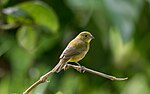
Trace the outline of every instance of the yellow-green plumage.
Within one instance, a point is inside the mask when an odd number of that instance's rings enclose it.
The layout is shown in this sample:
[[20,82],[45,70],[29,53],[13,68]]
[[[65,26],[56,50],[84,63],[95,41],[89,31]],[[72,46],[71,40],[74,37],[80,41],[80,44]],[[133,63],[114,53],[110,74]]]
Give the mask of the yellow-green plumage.
[[79,40],[78,40],[77,44],[76,41],[71,41],[70,45],[71,44],[74,45],[75,49],[77,53],[81,53],[76,55],[75,55],[68,60],[68,62],[77,62],[83,59],[89,50],[89,43]]
[[75,38],[71,41],[62,53],[60,57],[60,61],[59,62],[53,69],[54,72],[58,72],[61,71],[64,66],[67,62],[77,62],[83,59],[89,50],[90,42],[93,38],[93,35],[92,37],[91,33],[85,31],[83,32],[82,32]]

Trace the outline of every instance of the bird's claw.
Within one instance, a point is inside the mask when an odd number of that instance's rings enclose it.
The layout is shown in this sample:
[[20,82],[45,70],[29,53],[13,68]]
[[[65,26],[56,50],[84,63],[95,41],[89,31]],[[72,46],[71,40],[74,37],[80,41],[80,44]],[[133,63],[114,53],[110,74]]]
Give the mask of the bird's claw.
[[79,73],[84,73],[85,71],[85,67],[81,66],[79,67],[77,67],[77,71],[81,72]]
[[69,68],[66,63],[63,68],[65,70],[67,70]]

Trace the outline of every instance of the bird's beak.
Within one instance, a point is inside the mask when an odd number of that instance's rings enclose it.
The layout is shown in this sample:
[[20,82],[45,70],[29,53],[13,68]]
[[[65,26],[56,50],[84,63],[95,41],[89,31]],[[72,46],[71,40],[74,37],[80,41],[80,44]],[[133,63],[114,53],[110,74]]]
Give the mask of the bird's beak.
[[90,37],[91,39],[95,39],[94,38],[91,34]]

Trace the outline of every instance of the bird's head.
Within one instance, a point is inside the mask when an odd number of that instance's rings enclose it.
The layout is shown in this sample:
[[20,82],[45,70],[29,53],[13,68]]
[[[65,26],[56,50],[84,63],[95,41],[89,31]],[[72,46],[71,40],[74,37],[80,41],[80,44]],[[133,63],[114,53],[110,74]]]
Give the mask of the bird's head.
[[78,38],[88,43],[94,38],[90,32],[84,31],[80,33],[77,37]]

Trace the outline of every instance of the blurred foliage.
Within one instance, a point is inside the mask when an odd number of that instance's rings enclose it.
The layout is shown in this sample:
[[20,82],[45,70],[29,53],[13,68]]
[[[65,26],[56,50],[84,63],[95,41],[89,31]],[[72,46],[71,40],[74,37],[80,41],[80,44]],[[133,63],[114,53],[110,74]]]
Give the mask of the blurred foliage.
[[33,90],[30,94],[142,94],[150,94],[150,46],[150,10],[150,0],[0,0],[0,94],[21,94],[29,86],[38,79],[42,75],[55,66],[59,60],[59,56],[69,41],[75,37],[78,33],[84,30],[87,30],[91,32],[95,38],[92,42],[90,51],[82,61],[81,65],[109,74],[114,75],[118,77],[129,77],[129,80],[125,81],[111,81],[107,79],[96,76],[92,74],[86,73],[82,74],[72,70],[63,71],[49,78],[50,83],[45,83],[40,85]]

